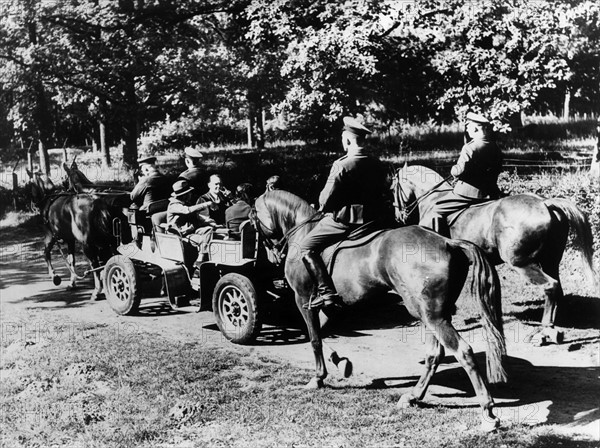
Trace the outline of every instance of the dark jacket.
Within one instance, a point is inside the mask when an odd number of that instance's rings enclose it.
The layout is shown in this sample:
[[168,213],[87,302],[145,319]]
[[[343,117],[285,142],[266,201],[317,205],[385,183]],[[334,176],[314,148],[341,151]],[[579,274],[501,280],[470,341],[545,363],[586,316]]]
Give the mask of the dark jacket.
[[502,168],[502,153],[496,142],[485,139],[473,140],[463,146],[461,153],[457,162],[451,169],[451,174],[459,179],[454,188],[455,193],[465,197],[482,199],[488,197],[496,197],[498,193],[497,180]]
[[351,156],[344,156],[334,162],[325,186],[319,195],[320,210],[326,213],[333,213],[335,220],[345,224],[360,224],[375,220],[384,220],[389,210],[389,198],[390,192],[387,180],[387,173],[385,165],[376,158],[359,153]]
[[231,204],[230,199],[219,193],[215,196],[209,192],[208,192],[200,196],[198,203],[212,201],[213,203],[210,207],[200,212],[202,214],[209,217],[214,220],[217,224],[224,225],[225,223],[225,211]]
[[227,228],[234,232],[239,232],[239,228],[241,223],[248,219],[249,216],[252,209],[249,204],[242,200],[238,200],[236,203],[226,209],[225,214],[225,220]]
[[203,170],[199,168],[193,167],[195,168],[188,169],[183,172],[179,175],[179,179],[183,179],[187,181],[189,185],[199,192],[206,187],[206,182]]
[[130,197],[133,203],[139,206],[140,210],[148,210],[148,206],[152,203],[161,200],[166,199],[170,196],[171,190],[171,185],[167,178],[159,172],[157,171],[141,179],[130,194]]

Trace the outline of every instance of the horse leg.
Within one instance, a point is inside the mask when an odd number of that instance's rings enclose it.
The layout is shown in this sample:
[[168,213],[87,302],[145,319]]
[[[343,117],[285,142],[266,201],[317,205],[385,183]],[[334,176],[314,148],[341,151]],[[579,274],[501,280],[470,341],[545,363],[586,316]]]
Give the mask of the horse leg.
[[77,287],[76,282],[77,278],[75,268],[75,242],[68,242],[68,248],[67,263],[69,267],[70,273],[70,283],[67,287],[67,290],[72,290]]
[[563,340],[564,333],[554,329],[557,307],[559,302],[563,299],[564,295],[560,281],[558,263],[548,263],[542,268],[539,264],[534,264],[523,267],[513,267],[513,269],[522,275],[526,280],[535,285],[540,285],[544,287],[546,297],[542,319],[542,329],[533,336],[531,341],[534,345],[539,346],[545,345],[549,342],[559,343]]
[[[85,244],[83,250],[85,255],[88,259],[92,269],[99,267],[99,260],[98,253],[96,249]],[[95,271],[93,272],[94,284],[94,290],[90,298],[93,301],[98,300],[100,295],[102,291],[102,285],[99,272]]]
[[[353,364],[348,358],[344,357],[340,357],[336,351],[331,348],[328,344],[323,341],[324,350],[328,353],[327,357],[335,366],[344,378],[348,378],[352,375],[353,369]],[[319,312],[319,323],[321,334],[329,321],[330,317],[322,308]]]
[[51,233],[47,233],[44,240],[45,246],[44,253],[44,257],[47,267],[49,276],[52,278],[54,285],[58,286],[62,282],[61,277],[57,274],[52,265],[51,258],[51,252],[55,244],[56,240]]
[[304,302],[300,296],[296,294],[296,304],[301,312],[307,327],[316,365],[315,375],[305,386],[306,389],[317,389],[323,387],[323,381],[327,376],[327,371],[323,351],[323,345],[320,333],[320,327],[318,314],[318,310],[314,309],[303,309]]
[[414,405],[417,401],[422,400],[425,395],[431,379],[444,356],[444,348],[433,334],[427,333],[427,341],[428,345],[425,360],[425,370],[419,380],[410,393],[402,395],[397,405],[398,407],[405,408]]
[[494,402],[476,364],[472,349],[466,341],[462,339],[456,330],[449,321],[444,318],[439,321],[430,323],[427,326],[434,331],[438,339],[443,345],[446,350],[456,358],[468,375],[472,384],[482,410],[481,419],[481,428],[486,431],[490,431],[496,428],[499,424],[499,420],[493,413]]

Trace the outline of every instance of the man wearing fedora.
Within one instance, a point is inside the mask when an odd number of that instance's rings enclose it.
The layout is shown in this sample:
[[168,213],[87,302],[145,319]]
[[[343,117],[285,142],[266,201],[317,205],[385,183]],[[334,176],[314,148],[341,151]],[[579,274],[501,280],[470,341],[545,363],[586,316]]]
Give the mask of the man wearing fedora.
[[319,196],[320,211],[326,214],[303,240],[300,245],[302,260],[317,287],[317,293],[308,304],[310,308],[327,308],[342,305],[342,300],[338,295],[320,253],[327,247],[346,238],[351,231],[363,224],[385,219],[389,211],[389,190],[386,167],[380,160],[366,153],[365,137],[372,132],[356,119],[351,117],[345,117],[342,135],[342,144],[347,154],[333,162],[326,184]]
[[153,203],[168,198],[170,188],[168,180],[156,167],[156,157],[145,157],[137,160],[140,172],[140,178],[130,195],[131,201],[143,211],[149,211],[149,206]]
[[184,162],[187,169],[179,175],[178,179],[187,181],[190,187],[194,188],[194,193],[199,195],[201,190],[204,186],[205,182],[205,174],[201,166],[203,155],[197,148],[188,147],[184,151]]
[[217,224],[211,219],[203,216],[198,213],[203,207],[202,204],[194,205],[192,201],[194,189],[190,187],[186,180],[178,180],[173,185],[173,189],[167,210],[167,227],[173,229],[182,236],[186,237],[193,243],[200,248],[200,252],[204,254],[208,252],[208,244],[212,236],[213,229]]
[[501,194],[497,184],[498,175],[501,171],[503,159],[502,153],[494,138],[492,126],[488,119],[480,114],[469,112],[466,116],[466,142],[462,149],[456,164],[451,169],[451,174],[457,181],[452,191],[435,204],[431,213],[431,222],[420,223],[430,227],[435,231],[446,236],[450,236],[446,220],[448,215],[485,200],[498,198]]

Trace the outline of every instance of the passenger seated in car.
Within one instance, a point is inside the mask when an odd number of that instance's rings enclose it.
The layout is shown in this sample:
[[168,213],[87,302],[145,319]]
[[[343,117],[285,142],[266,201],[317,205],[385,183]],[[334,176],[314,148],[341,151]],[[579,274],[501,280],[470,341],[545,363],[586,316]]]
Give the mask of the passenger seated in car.
[[252,195],[253,185],[248,183],[244,183],[237,186],[234,196],[233,204],[225,210],[225,216],[226,226],[234,235],[238,233],[241,223],[247,220],[252,209],[253,200]]
[[213,229],[217,226],[215,221],[198,213],[204,206],[202,204],[192,205],[194,188],[190,187],[186,180],[179,180],[173,184],[173,192],[169,201],[167,212],[167,227],[169,231],[173,231],[181,236],[186,237],[190,242],[199,247],[200,253],[204,254],[208,254],[208,245],[212,237]]

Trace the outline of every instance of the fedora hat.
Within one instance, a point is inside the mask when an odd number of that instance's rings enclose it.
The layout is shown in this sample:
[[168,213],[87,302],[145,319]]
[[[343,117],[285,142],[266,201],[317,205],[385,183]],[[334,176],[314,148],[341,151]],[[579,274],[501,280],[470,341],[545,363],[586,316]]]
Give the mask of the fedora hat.
[[172,189],[173,187],[173,193],[170,195],[173,197],[179,197],[184,195],[194,190],[194,188],[189,186],[188,182],[185,180],[178,180],[173,184]]

